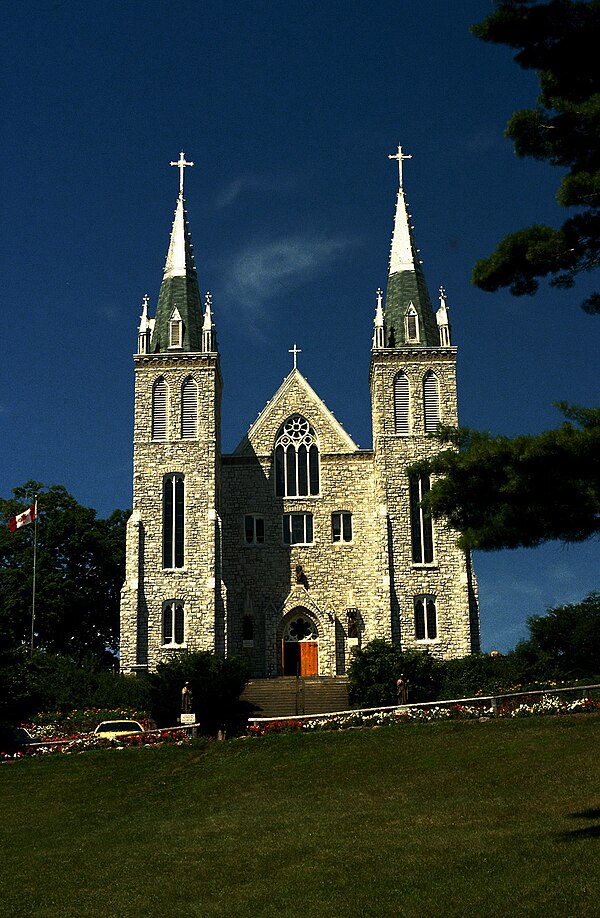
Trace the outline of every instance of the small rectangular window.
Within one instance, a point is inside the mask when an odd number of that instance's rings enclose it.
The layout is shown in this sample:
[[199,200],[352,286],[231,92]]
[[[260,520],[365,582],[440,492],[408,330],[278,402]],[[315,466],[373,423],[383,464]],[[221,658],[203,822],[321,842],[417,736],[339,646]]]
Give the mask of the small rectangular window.
[[250,545],[262,545],[265,541],[265,522],[263,517],[247,514],[244,519],[245,544]]
[[417,641],[431,641],[436,640],[438,635],[436,602],[434,596],[417,596],[414,600],[415,636]]
[[283,541],[285,545],[308,544],[312,544],[314,540],[313,535],[313,515],[309,513],[297,513],[293,514],[284,514],[282,522],[283,526]]
[[352,514],[349,512],[336,512],[332,514],[332,542],[351,542],[353,538],[352,525]]

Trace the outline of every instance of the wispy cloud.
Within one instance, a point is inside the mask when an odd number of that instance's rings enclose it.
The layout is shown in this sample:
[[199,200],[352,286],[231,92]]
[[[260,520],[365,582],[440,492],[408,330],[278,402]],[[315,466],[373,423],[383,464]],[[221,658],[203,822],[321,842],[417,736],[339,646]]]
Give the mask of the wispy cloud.
[[244,312],[247,319],[255,321],[266,313],[266,302],[273,298],[294,289],[315,277],[357,242],[353,239],[320,235],[302,234],[285,238],[248,245],[234,256],[227,268],[226,289],[226,299]]
[[297,177],[291,174],[281,175],[270,175],[249,174],[238,177],[218,193],[215,199],[215,205],[218,210],[229,206],[242,194],[247,191],[256,191],[272,193],[287,193],[294,189],[298,183]]

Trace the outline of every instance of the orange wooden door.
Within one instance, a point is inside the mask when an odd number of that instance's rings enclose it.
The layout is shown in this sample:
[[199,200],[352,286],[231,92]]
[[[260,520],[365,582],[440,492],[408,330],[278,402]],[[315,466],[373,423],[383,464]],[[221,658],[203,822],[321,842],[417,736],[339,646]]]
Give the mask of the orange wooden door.
[[304,641],[299,644],[300,650],[300,676],[318,675],[318,642]]

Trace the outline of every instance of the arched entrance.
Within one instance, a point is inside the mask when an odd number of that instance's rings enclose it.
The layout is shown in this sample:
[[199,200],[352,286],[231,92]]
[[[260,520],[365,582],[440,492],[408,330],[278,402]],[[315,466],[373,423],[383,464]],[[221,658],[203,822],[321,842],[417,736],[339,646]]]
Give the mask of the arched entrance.
[[303,676],[318,675],[318,629],[306,609],[299,607],[292,611],[284,625],[282,641],[282,671],[284,676]]

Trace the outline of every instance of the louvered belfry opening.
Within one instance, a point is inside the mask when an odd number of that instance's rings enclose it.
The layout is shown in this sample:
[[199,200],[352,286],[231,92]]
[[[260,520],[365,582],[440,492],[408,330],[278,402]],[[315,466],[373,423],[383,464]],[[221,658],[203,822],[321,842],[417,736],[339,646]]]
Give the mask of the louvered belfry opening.
[[431,433],[435,431],[440,421],[440,406],[439,381],[436,375],[429,371],[425,376],[423,386],[424,410],[424,425],[425,433]]
[[410,433],[409,402],[410,397],[409,382],[405,373],[399,371],[394,380],[394,408],[395,430],[395,434],[406,435]]
[[166,440],[167,434],[167,417],[168,389],[166,381],[162,377],[154,383],[152,393],[152,440]]
[[196,382],[193,378],[189,377],[184,382],[182,386],[181,411],[181,435],[182,439],[197,439],[198,415],[198,387]]

